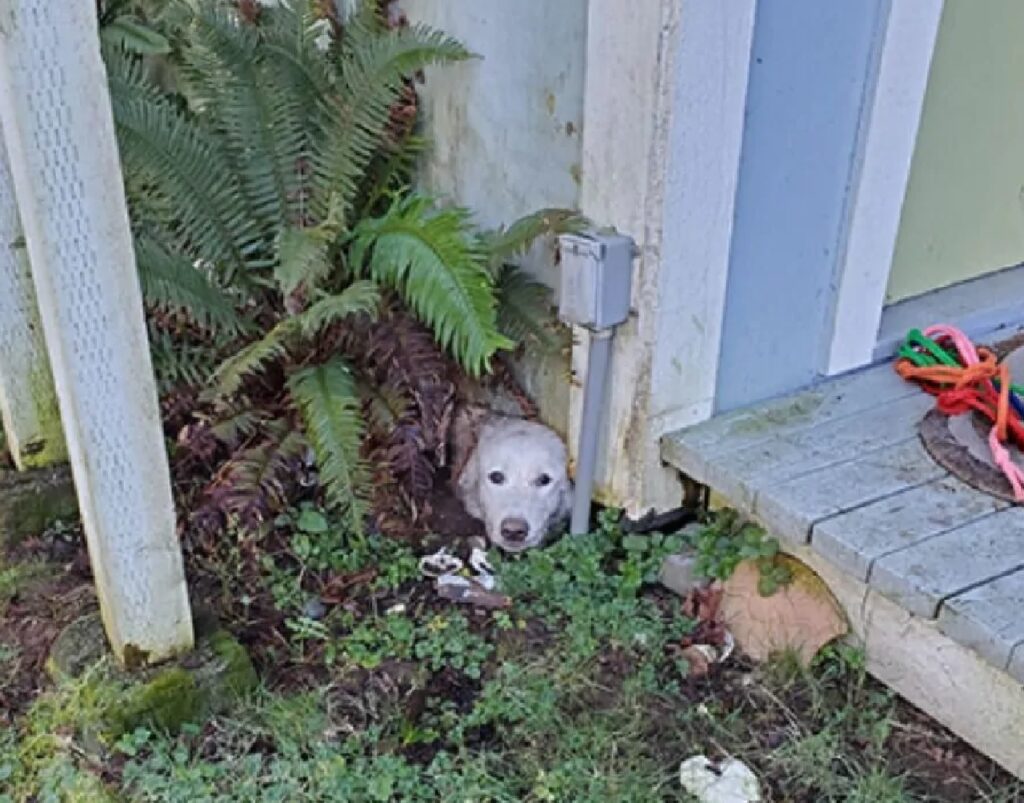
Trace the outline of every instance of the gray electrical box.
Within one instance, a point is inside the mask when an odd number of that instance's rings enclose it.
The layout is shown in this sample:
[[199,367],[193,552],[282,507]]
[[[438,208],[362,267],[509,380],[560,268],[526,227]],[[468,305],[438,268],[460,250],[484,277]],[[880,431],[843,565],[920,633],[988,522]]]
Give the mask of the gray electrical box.
[[561,235],[559,239],[560,253],[560,318],[567,323],[598,330],[611,328],[625,322],[630,312],[632,269],[637,250],[632,238],[617,234],[582,233]]

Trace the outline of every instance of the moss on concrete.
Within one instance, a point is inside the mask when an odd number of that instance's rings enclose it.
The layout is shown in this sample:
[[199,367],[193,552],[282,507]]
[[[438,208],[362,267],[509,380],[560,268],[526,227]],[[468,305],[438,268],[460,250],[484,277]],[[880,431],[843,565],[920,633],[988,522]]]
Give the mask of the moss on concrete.
[[74,724],[80,730],[92,730],[105,745],[140,726],[175,732],[187,723],[200,723],[210,715],[224,710],[257,687],[258,677],[246,650],[230,633],[222,629],[203,632],[197,627],[197,649],[177,660],[163,665],[130,672],[115,666],[109,651],[99,614],[90,614],[79,619],[63,631],[54,644],[47,663],[47,670],[61,685],[73,684],[85,677],[93,686],[92,699],[98,701],[87,718]]
[[34,369],[29,377],[29,388],[36,413],[37,429],[35,433],[36,437],[29,443],[20,444],[20,463],[25,469],[44,468],[67,462],[68,455],[61,422],[58,402],[49,363],[45,362]]
[[77,500],[70,469],[66,466],[19,472],[0,472],[0,549],[10,546],[27,537],[39,534],[58,521],[74,520],[78,515]]
[[32,292],[30,260],[24,238],[17,237],[14,250],[21,279],[19,283],[30,292],[27,302],[30,347],[33,358],[27,381],[30,400],[19,400],[19,404],[27,404],[32,409],[24,411],[25,425],[30,431],[20,433],[15,458],[17,464],[22,470],[50,467],[67,461],[68,455],[60,417],[60,409],[48,354],[44,342],[39,311]]
[[[258,678],[254,666],[245,648],[226,630],[219,630],[208,638],[209,649],[216,656],[220,663],[217,679],[218,684],[227,692],[226,698],[245,696],[258,686]],[[216,703],[216,699],[210,702]]]
[[141,726],[175,733],[183,724],[200,722],[204,716],[204,704],[203,695],[194,676],[186,669],[176,666],[172,666],[157,673],[147,681],[140,683],[117,684],[111,688],[111,704],[106,713],[104,725],[105,740],[110,741]]

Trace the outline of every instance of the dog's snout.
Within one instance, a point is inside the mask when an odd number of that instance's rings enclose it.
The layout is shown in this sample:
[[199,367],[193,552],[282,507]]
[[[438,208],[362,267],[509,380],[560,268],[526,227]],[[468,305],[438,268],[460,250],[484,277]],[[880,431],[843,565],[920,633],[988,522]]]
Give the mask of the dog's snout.
[[503,519],[500,526],[501,537],[511,543],[520,543],[526,540],[529,530],[529,524],[524,518],[510,518]]

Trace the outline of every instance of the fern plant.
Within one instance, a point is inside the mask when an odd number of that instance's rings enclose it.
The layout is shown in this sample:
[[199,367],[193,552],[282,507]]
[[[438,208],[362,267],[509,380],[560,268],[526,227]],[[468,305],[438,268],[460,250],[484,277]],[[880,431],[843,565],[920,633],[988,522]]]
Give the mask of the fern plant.
[[[378,315],[383,299],[394,297],[432,332],[436,341],[465,373],[477,378],[489,371],[495,355],[545,331],[531,313],[540,291],[510,264],[539,236],[578,225],[574,215],[546,209],[498,233],[478,231],[466,210],[446,208],[410,189],[410,170],[422,146],[401,110],[410,102],[409,78],[429,65],[456,63],[471,56],[456,40],[423,26],[388,27],[376,1],[360,3],[345,24],[330,15],[331,3],[295,0],[270,8],[221,0],[172,0],[162,6],[153,35],[142,35],[135,17],[117,16],[104,45],[143,294],[157,321],[170,319],[220,346],[223,354],[204,399],[222,414],[269,402],[278,420],[297,421],[314,452],[327,499],[346,515],[352,532],[362,531],[371,474],[363,459],[365,384],[358,354],[346,353],[339,332]],[[235,442],[229,461],[243,458],[255,492],[268,486],[264,472],[289,465],[271,458],[285,440],[289,457],[298,454],[295,431],[277,426]],[[175,356],[165,330],[154,338],[158,369],[195,380],[201,363],[188,348]],[[156,81],[147,58],[155,52],[171,64],[175,94]],[[222,465],[218,478],[237,475]]]

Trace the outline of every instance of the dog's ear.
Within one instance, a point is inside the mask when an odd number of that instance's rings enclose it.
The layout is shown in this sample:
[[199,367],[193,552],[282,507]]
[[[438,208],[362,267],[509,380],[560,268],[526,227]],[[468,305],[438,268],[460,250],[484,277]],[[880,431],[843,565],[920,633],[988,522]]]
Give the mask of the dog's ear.
[[477,449],[473,448],[463,462],[462,470],[456,478],[456,494],[468,514],[477,519],[482,519],[483,513],[480,501],[480,466]]
[[574,485],[571,479],[566,479],[562,488],[560,488],[559,505],[557,516],[560,521],[569,517],[572,510],[574,491]]

